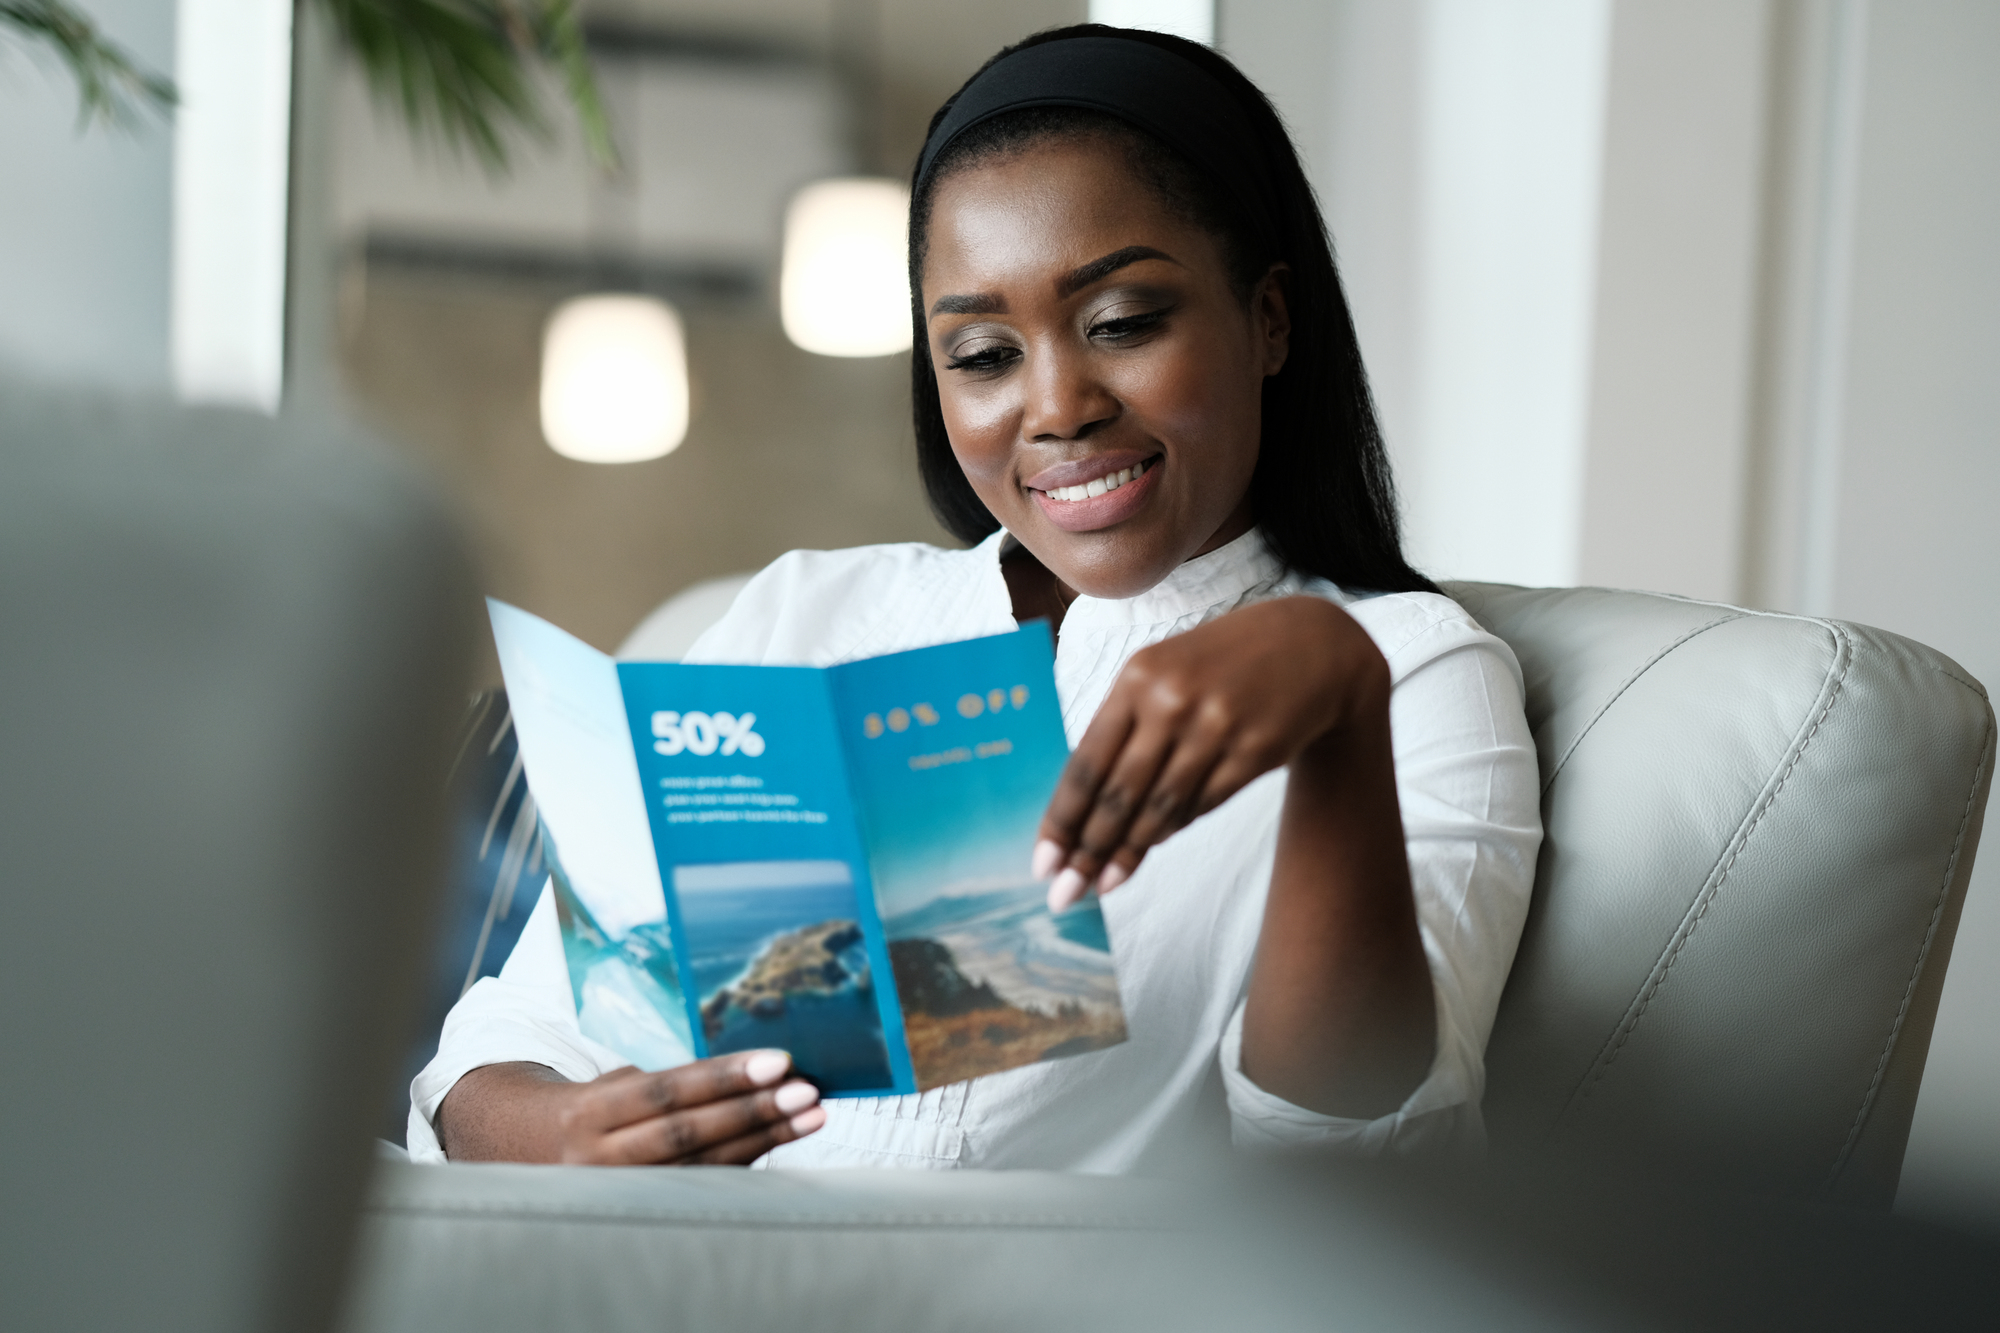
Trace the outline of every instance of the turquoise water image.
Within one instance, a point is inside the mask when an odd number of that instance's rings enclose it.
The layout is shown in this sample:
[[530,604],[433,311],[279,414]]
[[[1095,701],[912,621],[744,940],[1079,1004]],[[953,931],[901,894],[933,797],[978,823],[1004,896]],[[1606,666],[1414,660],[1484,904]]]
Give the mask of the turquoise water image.
[[581,1030],[586,1036],[621,1053],[637,1067],[650,1070],[675,1067],[695,1059],[682,988],[672,949],[671,933],[665,921],[642,924],[616,940],[602,929],[574,892],[554,852],[553,842],[545,840],[564,950]]

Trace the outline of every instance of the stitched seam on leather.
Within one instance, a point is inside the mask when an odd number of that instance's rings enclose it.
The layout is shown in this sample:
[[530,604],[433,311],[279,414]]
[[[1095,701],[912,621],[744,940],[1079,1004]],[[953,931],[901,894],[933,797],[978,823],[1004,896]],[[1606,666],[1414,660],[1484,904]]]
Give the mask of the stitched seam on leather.
[[1658,961],[1632,1011],[1623,1021],[1557,1119],[1558,1123],[1590,1095],[1622,1051],[1671,973],[1674,965],[1727,882],[1740,855],[1773,806],[1843,691],[1845,677],[1854,662],[1853,644],[1844,627],[1835,622],[1815,621],[1834,636],[1839,648],[1837,668],[1822,688],[1826,698],[1806,735],[1788,755],[1775,784],[1770,787],[1735,838],[1724,862],[1711,874],[1689,919],[1682,924],[1662,960]]
[[1971,678],[1948,670],[1934,663],[1927,662],[1922,664],[1928,669],[1966,687],[1983,700],[1989,697],[1983,685]]
[[1844,1169],[1863,1130],[1897,1044],[1916,988],[1925,968],[1949,895],[1977,795],[1986,772],[1988,756],[1993,744],[1992,723],[1990,713],[1980,760],[1975,770],[1954,842],[1927,929],[1869,1085],[1864,1094],[1846,1138],[1820,1188],[1821,1193],[1830,1192]]
[[1719,626],[1744,617],[1744,613],[1732,610],[1731,614],[1725,615],[1690,630],[1658,650],[1617,687],[1565,750],[1542,784],[1541,793],[1545,795],[1582,742],[1621,697],[1666,656],[1699,635]]
[[1133,1216],[1084,1216],[1057,1214],[997,1215],[977,1213],[748,1212],[723,1209],[658,1211],[639,1206],[534,1204],[462,1201],[385,1201],[372,1204],[365,1210],[372,1215],[411,1218],[461,1218],[533,1224],[553,1220],[572,1222],[654,1226],[813,1229],[972,1227],[1000,1229],[1119,1230],[1170,1231],[1180,1229],[1172,1223]]

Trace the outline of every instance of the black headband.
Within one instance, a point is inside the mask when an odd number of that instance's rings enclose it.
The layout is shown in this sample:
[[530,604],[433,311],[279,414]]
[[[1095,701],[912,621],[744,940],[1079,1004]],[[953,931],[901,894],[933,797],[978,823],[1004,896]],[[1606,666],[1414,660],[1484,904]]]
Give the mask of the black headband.
[[1103,112],[1147,132],[1219,182],[1273,254],[1278,231],[1276,207],[1261,140],[1239,100],[1212,73],[1178,53],[1137,37],[1089,36],[1052,41],[1021,49],[993,64],[964,89],[922,149],[915,184],[920,192],[942,152],[960,135],[977,124],[1010,111],[1043,106],[1070,106]]

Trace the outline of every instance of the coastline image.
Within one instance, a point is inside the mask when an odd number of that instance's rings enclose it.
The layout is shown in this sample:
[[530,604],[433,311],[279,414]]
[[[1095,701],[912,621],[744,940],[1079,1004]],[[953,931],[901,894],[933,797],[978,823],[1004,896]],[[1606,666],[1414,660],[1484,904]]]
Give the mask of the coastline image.
[[695,1058],[681,984],[674,958],[669,927],[664,920],[637,925],[620,938],[611,938],[577,897],[549,841],[545,841],[556,903],[559,927],[581,1031],[590,1038],[619,1052],[641,1069],[656,1070],[687,1064]]
[[1101,1049],[1125,1040],[1126,1031],[1102,917],[1094,900],[1055,918],[1046,911],[1046,886],[1032,882],[949,886],[918,908],[884,922],[917,1085],[924,1089],[1041,1061]]
[[882,1090],[893,1084],[850,868],[841,861],[769,861],[676,866],[673,877],[703,1030],[710,1055],[769,1046],[789,1051],[798,1070],[828,1092]]

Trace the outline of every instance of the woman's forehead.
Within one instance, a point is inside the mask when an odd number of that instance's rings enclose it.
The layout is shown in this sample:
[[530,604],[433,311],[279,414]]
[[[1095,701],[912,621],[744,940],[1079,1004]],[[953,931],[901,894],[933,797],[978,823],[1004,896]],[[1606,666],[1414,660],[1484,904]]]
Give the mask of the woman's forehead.
[[1128,156],[1102,140],[1062,138],[965,165],[937,185],[929,213],[923,278],[927,293],[936,283],[979,274],[1002,280],[1062,276],[1103,255],[1131,246],[1150,247],[1192,264],[1205,255],[1207,238],[1167,207],[1157,191],[1135,171]]

